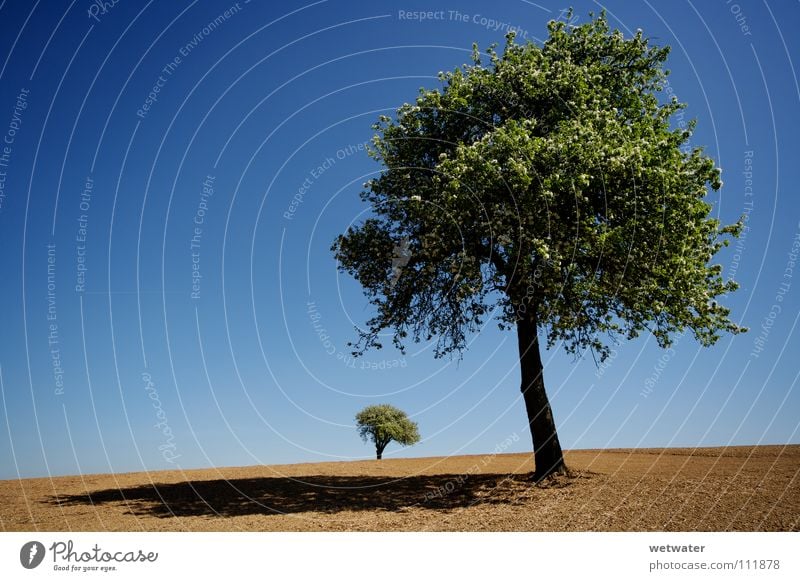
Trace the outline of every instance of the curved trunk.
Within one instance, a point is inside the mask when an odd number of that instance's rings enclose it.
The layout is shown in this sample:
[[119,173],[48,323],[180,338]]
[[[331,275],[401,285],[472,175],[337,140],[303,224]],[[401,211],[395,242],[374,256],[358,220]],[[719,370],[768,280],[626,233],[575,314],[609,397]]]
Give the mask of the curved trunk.
[[531,311],[519,315],[517,326],[521,375],[521,389],[525,404],[533,442],[535,466],[535,478],[539,480],[551,474],[567,472],[550,404],[545,389],[543,377],[543,367],[538,336],[538,325],[533,305],[527,305]]

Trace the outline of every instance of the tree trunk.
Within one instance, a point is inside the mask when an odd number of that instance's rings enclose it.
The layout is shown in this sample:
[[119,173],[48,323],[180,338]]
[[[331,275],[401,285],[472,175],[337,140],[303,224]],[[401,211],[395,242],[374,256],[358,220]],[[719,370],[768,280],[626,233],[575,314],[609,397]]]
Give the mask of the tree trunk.
[[519,354],[521,373],[521,389],[525,404],[533,442],[535,466],[535,479],[540,480],[552,474],[567,472],[550,404],[545,389],[543,374],[543,367],[538,336],[538,325],[534,305],[530,304],[524,312],[520,314],[517,323]]
[[377,460],[381,460],[382,458],[382,452],[378,452],[376,453],[377,459]]

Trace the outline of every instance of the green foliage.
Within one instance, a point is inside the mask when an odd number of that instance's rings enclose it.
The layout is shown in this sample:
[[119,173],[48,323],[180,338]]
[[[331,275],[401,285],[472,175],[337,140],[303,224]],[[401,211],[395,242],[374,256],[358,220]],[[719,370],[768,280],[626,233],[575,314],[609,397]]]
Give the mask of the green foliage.
[[420,436],[417,424],[409,420],[406,413],[393,406],[386,404],[367,406],[355,416],[359,436],[366,442],[371,441],[375,443],[377,452],[379,456],[390,442],[394,441],[404,446],[412,445],[420,441]]
[[[386,167],[380,176],[366,183],[362,198],[371,205],[373,216],[336,239],[333,249],[342,269],[359,280],[376,311],[354,347],[356,354],[380,345],[380,331],[392,328],[394,344],[401,350],[407,337],[415,341],[436,339],[436,356],[463,350],[468,333],[479,328],[490,315],[504,328],[513,325],[523,312],[532,311],[550,346],[559,340],[574,354],[590,348],[604,359],[610,350],[603,338],[634,337],[649,330],[663,348],[671,345],[670,335],[690,328],[701,345],[712,345],[724,330],[735,334],[745,330],[729,320],[729,311],[714,299],[738,288],[734,281],[724,281],[714,255],[741,231],[742,221],[726,226],[710,216],[712,207],[705,199],[709,189],[721,188],[720,170],[701,148],[687,146],[692,130],[672,128],[669,118],[685,104],[659,99],[667,74],[663,67],[670,49],[651,45],[641,32],[630,38],[610,29],[604,14],[578,27],[551,20],[544,45],[518,44],[511,33],[501,54],[489,47],[487,64],[474,46],[473,63],[439,75],[442,89],[422,90],[415,103],[401,105],[394,118],[380,116],[370,154]],[[392,266],[393,252],[405,240],[409,259],[400,272]]]

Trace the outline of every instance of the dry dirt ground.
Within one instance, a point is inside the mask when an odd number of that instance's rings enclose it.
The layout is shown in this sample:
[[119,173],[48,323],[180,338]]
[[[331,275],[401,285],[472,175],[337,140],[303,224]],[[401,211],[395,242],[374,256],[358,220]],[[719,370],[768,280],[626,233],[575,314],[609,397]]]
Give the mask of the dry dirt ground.
[[598,450],[566,452],[566,461],[574,473],[536,486],[525,477],[533,468],[529,454],[510,454],[322,463],[67,477],[0,481],[0,526],[3,530],[86,531],[516,531],[800,531],[800,445],[687,449]]

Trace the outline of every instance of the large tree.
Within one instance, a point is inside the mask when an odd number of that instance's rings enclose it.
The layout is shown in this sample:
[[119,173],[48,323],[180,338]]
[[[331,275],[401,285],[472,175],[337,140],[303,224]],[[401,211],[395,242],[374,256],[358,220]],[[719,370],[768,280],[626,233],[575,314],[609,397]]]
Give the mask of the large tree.
[[687,145],[694,125],[676,129],[670,117],[686,105],[659,97],[665,86],[667,47],[652,46],[640,31],[630,38],[610,29],[604,13],[579,27],[552,20],[544,44],[518,44],[511,33],[501,54],[491,47],[483,59],[474,45],[472,63],[440,75],[441,89],[421,90],[415,104],[402,104],[394,117],[380,116],[370,154],[386,167],[366,185],[361,197],[371,205],[372,216],[336,239],[333,248],[341,268],[358,279],[376,310],[353,346],[356,354],[380,345],[380,332],[391,329],[395,346],[403,350],[404,339],[434,341],[436,357],[461,352],[471,332],[479,330],[488,317],[517,332],[522,392],[533,441],[536,479],[566,470],[543,378],[541,343],[581,356],[588,351],[601,361],[610,353],[609,341],[651,333],[661,347],[669,347],[673,335],[689,328],[700,345],[712,345],[723,332],[739,333],[744,330],[729,319],[729,310],[714,300],[738,286],[721,278],[721,266],[710,261],[741,229],[741,222],[723,226],[711,213],[707,190],[721,188],[720,171],[701,148]]

